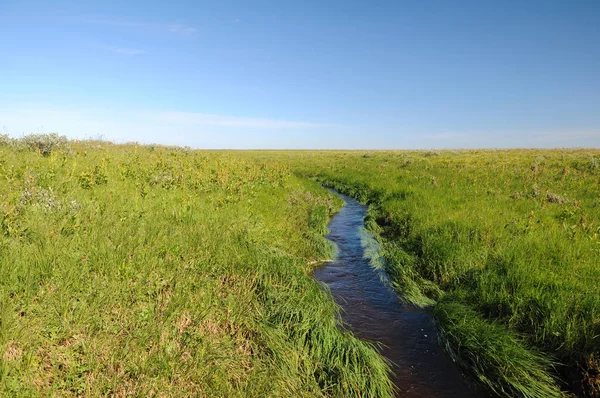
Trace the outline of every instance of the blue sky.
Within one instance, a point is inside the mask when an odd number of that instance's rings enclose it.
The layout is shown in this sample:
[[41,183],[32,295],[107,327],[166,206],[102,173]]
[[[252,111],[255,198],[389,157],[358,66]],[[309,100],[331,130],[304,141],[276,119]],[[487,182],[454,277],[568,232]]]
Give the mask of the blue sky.
[[383,148],[562,147],[600,147],[600,0],[561,1],[297,1],[218,1],[32,1],[0,0],[0,131],[16,136],[31,132],[56,132],[72,137],[184,145],[202,148]]

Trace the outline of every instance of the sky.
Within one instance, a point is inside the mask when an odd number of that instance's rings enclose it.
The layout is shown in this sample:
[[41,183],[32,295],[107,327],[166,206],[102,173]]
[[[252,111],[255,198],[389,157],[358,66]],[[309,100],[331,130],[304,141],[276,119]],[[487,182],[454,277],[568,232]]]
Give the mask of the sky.
[[527,147],[600,147],[600,0],[444,1],[226,1],[50,1],[0,0],[0,132],[16,137],[31,133],[57,133],[73,138],[97,138],[113,141],[183,145],[196,148],[377,149]]

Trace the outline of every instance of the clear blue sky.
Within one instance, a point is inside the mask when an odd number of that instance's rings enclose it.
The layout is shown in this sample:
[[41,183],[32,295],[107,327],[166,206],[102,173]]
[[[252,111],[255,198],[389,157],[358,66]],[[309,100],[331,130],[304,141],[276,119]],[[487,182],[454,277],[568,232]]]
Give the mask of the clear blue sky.
[[209,148],[430,148],[600,146],[600,0],[492,1],[238,1],[32,1],[0,0],[0,129],[14,136],[30,132],[57,132],[72,137],[101,137],[115,141],[151,142]]

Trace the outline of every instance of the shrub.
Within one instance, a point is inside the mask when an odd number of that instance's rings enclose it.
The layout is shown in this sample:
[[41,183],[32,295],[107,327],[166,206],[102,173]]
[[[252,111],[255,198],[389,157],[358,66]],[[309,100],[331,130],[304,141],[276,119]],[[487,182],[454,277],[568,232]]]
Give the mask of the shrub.
[[0,146],[10,146],[14,140],[9,137],[9,136],[4,134],[0,134]]
[[48,156],[54,151],[59,148],[66,146],[67,142],[67,138],[64,136],[60,136],[56,133],[49,134],[31,134],[26,136],[21,139],[21,142],[28,148],[33,151],[38,152],[44,156]]

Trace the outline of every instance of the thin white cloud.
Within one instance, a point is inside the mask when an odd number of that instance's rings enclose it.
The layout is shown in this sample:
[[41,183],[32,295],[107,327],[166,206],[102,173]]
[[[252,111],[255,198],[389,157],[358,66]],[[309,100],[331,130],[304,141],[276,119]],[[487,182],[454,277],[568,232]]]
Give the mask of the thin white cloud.
[[[75,108],[54,109],[28,104],[17,107],[4,108],[0,102],[0,129],[15,138],[32,132],[39,133],[57,132],[73,139],[101,138],[119,143],[134,141],[147,144],[152,143],[189,146],[197,148],[228,148],[232,149],[265,148],[275,149],[280,148],[324,147],[323,140],[331,140],[332,136],[323,133],[327,128],[317,126],[336,126],[302,122],[296,122],[258,118],[243,118],[220,115],[208,115],[185,112],[158,112],[149,110],[96,108],[81,109]],[[346,142],[340,136],[339,142]]]
[[145,54],[145,51],[140,49],[128,48],[111,48],[111,52],[112,51],[119,54],[127,55],[131,56]]
[[[324,128],[335,127],[337,125],[258,118],[243,118],[224,115],[214,115],[189,112],[182,112],[93,108],[86,109],[70,108],[49,108],[30,106],[3,108],[0,104],[0,127],[5,126],[6,132],[15,136],[25,133],[38,132],[58,132],[72,138],[103,137],[116,142],[136,141],[150,143],[158,143],[182,145],[196,145],[200,147],[210,146],[209,138],[221,137],[218,147],[251,147],[257,143],[252,142],[253,137],[263,136],[268,130],[274,133],[271,137],[285,137],[297,135],[299,139],[307,134],[316,134]],[[286,129],[286,134],[281,133]]]
[[0,133],[7,133],[13,136],[34,132],[57,132],[73,138],[103,137],[114,142],[134,141],[178,145],[187,145],[200,148],[265,148],[380,149],[403,148],[408,149],[451,148],[568,147],[581,147],[600,148],[600,129],[546,130],[529,131],[519,130],[421,132],[417,131],[411,132],[402,129],[395,131],[378,131],[372,126],[354,126],[263,118],[243,117],[188,112],[110,108],[48,108],[41,104],[26,103],[18,105],[2,103],[0,98]]
[[159,112],[148,115],[150,118],[156,121],[201,126],[216,126],[225,127],[248,128],[279,129],[300,128],[321,127],[328,126],[323,124],[299,121],[293,121],[262,118],[252,118],[209,114],[189,112]]
[[180,24],[173,24],[175,25],[170,25],[168,29],[170,32],[186,36],[191,36],[197,33],[197,29],[193,27]]
[[109,19],[89,19],[85,22],[92,24],[126,28],[130,29],[161,33],[187,37],[195,35],[198,31],[196,27],[178,23],[165,24],[167,23],[151,23],[115,18],[111,18]]

